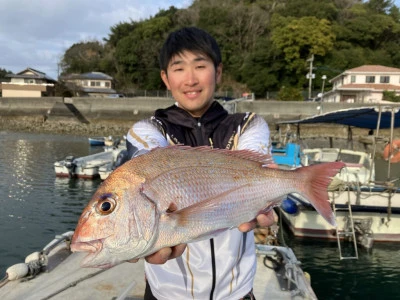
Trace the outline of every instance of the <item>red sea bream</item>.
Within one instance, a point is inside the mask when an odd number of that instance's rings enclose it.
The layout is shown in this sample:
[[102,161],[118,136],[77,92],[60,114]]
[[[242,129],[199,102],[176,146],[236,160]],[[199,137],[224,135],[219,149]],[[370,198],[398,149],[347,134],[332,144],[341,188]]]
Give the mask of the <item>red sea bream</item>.
[[213,149],[206,147],[193,148],[184,146],[173,146],[164,148],[158,148],[127,162],[113,172],[100,186],[82,213],[74,234],[71,245],[71,250],[89,252],[81,265],[89,267],[110,267],[124,261],[144,257],[164,247],[211,238],[223,230],[228,230],[253,219],[261,212],[270,210],[281,203],[287,194],[295,192],[304,195],[322,216],[331,224],[335,224],[334,218],[328,198],[327,188],[332,179],[344,165],[340,162],[327,163],[291,170],[283,170],[267,167],[271,160],[270,155],[263,155],[247,150],[234,151]]

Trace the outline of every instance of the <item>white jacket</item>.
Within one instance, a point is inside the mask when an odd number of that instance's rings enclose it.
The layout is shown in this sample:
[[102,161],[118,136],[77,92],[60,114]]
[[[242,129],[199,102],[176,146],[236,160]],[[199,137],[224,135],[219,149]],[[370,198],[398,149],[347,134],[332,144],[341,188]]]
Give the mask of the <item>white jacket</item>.
[[[153,294],[159,300],[176,299],[224,299],[240,299],[252,289],[256,268],[256,258],[253,231],[244,234],[235,228],[221,233],[213,239],[215,257],[211,257],[211,239],[188,244],[186,249],[182,256],[168,261],[162,265],[154,265],[145,263],[145,272]],[[260,116],[255,116],[238,138],[237,149],[247,149],[256,151],[264,154],[269,153],[269,129],[267,124]],[[157,147],[163,147],[169,144],[166,137],[153,125],[147,121],[142,121],[133,125],[127,136],[127,141],[137,148],[139,153]],[[216,283],[212,283],[214,277]]]

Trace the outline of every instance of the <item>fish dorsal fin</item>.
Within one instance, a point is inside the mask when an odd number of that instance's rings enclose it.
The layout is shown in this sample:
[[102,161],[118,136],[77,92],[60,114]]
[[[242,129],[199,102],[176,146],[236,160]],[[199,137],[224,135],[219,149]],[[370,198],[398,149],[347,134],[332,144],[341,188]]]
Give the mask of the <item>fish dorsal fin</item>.
[[224,149],[212,148],[208,146],[202,146],[194,147],[182,145],[172,145],[166,147],[153,149],[152,151],[156,151],[160,149],[175,151],[177,150],[182,151],[205,152],[212,152],[242,159],[244,159],[260,163],[264,166],[266,166],[274,164],[271,154],[262,154],[253,150],[232,150]]

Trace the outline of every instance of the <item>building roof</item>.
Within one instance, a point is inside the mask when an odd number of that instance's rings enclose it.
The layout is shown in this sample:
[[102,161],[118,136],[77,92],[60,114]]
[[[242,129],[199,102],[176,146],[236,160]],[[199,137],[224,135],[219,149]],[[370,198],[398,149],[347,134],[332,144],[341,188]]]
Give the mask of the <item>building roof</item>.
[[[48,81],[54,82],[58,82],[56,80],[47,75],[43,72],[36,70],[32,68],[29,67],[24,70],[16,74],[7,74],[6,77],[13,78],[17,78],[36,79],[44,79]],[[29,72],[34,73],[32,74],[25,74]]]
[[344,73],[400,73],[400,68],[389,67],[380,65],[364,65],[358,67],[346,70]]
[[89,73],[77,74],[72,74],[66,75],[61,77],[62,80],[71,80],[78,79],[97,80],[112,80],[114,79],[110,76],[104,73],[100,72],[87,72]]
[[344,75],[353,74],[363,73],[366,74],[386,74],[393,73],[400,74],[400,68],[389,67],[380,65],[364,65],[358,67],[346,70],[329,80],[329,82],[333,82],[339,78],[343,77]]

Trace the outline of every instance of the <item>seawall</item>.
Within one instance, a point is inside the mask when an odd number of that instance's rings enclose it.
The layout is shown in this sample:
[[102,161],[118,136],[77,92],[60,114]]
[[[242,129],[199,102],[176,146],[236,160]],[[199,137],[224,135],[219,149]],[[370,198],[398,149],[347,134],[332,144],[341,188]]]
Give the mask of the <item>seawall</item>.
[[[0,130],[5,130],[54,133],[81,135],[116,135],[120,136],[126,133],[134,122],[151,116],[156,109],[168,107],[174,103],[173,99],[143,97],[111,99],[107,98],[76,98],[44,97],[42,98],[0,98]],[[230,111],[244,112],[252,111],[262,116],[270,124],[271,132],[275,129],[274,125],[277,121],[301,118],[318,114],[321,108],[321,104],[316,102],[292,102],[258,100],[254,101],[229,102],[222,104]],[[324,112],[354,107],[369,106],[374,104],[336,103],[323,103],[322,110]],[[316,135],[324,136],[329,131],[335,132],[342,137],[347,134],[347,130],[338,130],[336,126],[318,127],[313,130]],[[363,130],[359,135],[366,135]],[[400,137],[400,133],[396,131],[397,137]]]

